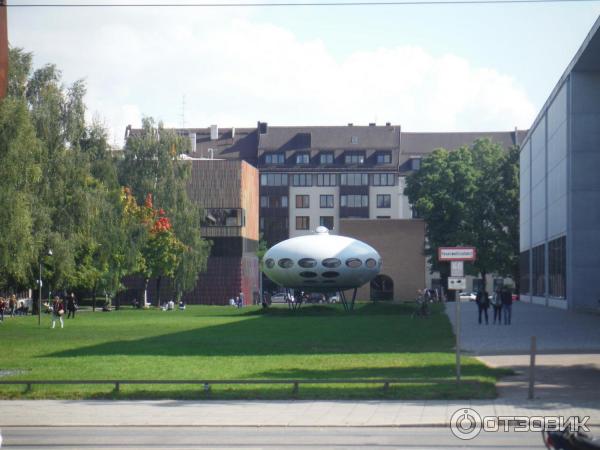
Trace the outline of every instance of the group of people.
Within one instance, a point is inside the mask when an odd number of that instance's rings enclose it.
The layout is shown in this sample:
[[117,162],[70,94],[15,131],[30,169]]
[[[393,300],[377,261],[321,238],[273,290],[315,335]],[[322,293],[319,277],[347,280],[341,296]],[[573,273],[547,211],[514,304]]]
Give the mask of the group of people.
[[502,318],[505,325],[511,325],[512,307],[512,295],[510,290],[505,287],[501,288],[497,288],[490,299],[488,292],[484,290],[478,292],[475,300],[478,306],[478,323],[482,324],[482,314],[485,320],[486,326],[489,322],[488,315],[488,310],[491,304],[494,311],[493,320],[493,324],[502,324]]
[[12,318],[16,315],[26,315],[29,309],[26,305],[25,301],[21,300],[17,300],[16,294],[12,294],[9,298],[0,297],[0,322],[3,322],[5,313],[10,315]]
[[54,298],[51,305],[49,307],[52,317],[52,324],[51,326],[54,330],[57,320],[60,324],[61,328],[64,328],[64,317],[65,311],[68,313],[67,318],[75,318],[75,314],[78,308],[78,305],[74,293],[70,293],[72,294],[66,296],[66,302],[64,299],[57,295]]
[[238,308],[242,308],[244,304],[244,296],[243,292],[240,292],[239,295],[234,298],[233,297],[229,299],[229,305]]

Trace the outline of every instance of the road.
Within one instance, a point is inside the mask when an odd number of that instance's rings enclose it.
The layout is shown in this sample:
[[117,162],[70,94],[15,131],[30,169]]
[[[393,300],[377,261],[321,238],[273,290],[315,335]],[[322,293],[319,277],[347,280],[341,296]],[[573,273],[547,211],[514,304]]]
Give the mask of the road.
[[2,449],[17,449],[21,450],[36,449],[70,450],[77,449],[94,450],[133,449],[217,449],[221,450],[232,449],[256,450],[263,449],[357,449],[460,449],[464,448],[486,450],[514,448],[519,449],[544,449],[540,433],[482,433],[471,441],[462,441],[454,437],[448,428],[348,427],[154,427],[10,427],[2,429],[3,441]]

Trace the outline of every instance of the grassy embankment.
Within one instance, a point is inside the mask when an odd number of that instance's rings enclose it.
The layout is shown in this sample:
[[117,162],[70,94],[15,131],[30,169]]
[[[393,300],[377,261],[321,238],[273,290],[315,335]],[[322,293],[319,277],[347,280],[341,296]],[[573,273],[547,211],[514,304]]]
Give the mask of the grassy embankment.
[[[271,308],[265,311],[252,307],[238,310],[228,307],[189,307],[185,312],[152,310],[142,311],[127,309],[109,313],[80,312],[75,320],[65,319],[65,329],[50,329],[50,316],[44,316],[42,326],[38,327],[36,317],[7,318],[0,328],[0,371],[20,371],[3,379],[59,380],[64,379],[307,379],[421,378],[423,383],[392,384],[386,393],[380,385],[301,385],[298,394],[292,394],[291,385],[246,385],[212,386],[210,393],[203,392],[202,386],[184,385],[123,385],[118,393],[110,385],[33,386],[29,391],[22,386],[0,386],[0,398],[200,398],[275,399],[295,398],[350,399],[429,399],[490,398],[495,396],[495,381],[503,372],[488,368],[473,358],[463,357],[463,378],[480,382],[475,385],[454,383],[455,366],[454,339],[450,324],[440,307],[434,307],[432,317],[411,319],[412,305],[358,304],[355,311],[346,314],[340,306],[307,306],[296,312],[281,308]],[[447,383],[427,383],[429,378],[445,378]]]

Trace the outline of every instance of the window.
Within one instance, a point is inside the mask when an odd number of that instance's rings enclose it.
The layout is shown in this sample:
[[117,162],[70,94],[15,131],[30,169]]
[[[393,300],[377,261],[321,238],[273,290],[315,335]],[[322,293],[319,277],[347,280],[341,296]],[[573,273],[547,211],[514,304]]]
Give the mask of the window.
[[334,217],[332,216],[320,216],[320,226],[323,226],[331,230],[334,228]]
[[372,184],[375,186],[394,186],[396,183],[396,175],[392,173],[382,173],[380,174],[373,174],[372,179]]
[[310,155],[307,153],[297,153],[296,156],[296,164],[309,164],[310,160]]
[[348,267],[353,268],[357,268],[361,266],[362,265],[362,261],[360,259],[356,258],[348,258],[345,263]]
[[266,154],[264,158],[266,164],[283,164],[285,159],[284,154],[280,153],[269,153],[271,154]]
[[312,186],[312,175],[310,174],[295,174],[293,175],[292,176],[292,185],[295,186]]
[[308,216],[297,216],[296,219],[296,230],[308,230],[310,227],[310,221]]
[[309,208],[310,204],[310,199],[309,195],[296,195],[295,202],[296,208]]
[[376,198],[377,202],[377,208],[390,208],[391,206],[391,195],[389,194],[377,194]]
[[368,195],[341,195],[341,201],[340,205],[343,207],[356,208],[364,207],[368,207]]
[[292,260],[288,258],[283,258],[278,261],[278,265],[282,268],[287,269],[287,268],[291,268],[294,264],[293,260]]
[[303,258],[298,261],[298,265],[301,267],[306,268],[312,268],[316,266],[317,262],[315,259],[309,258]]
[[322,265],[327,268],[335,268],[340,266],[342,261],[336,258],[327,258],[322,261]]
[[317,174],[316,177],[318,186],[335,186],[337,185],[337,181],[336,174]]
[[358,137],[356,136],[351,136],[351,143],[354,144],[358,144],[359,140],[358,142]]
[[260,196],[260,208],[288,208],[288,200],[287,196]]
[[261,186],[288,186],[288,174],[272,173],[268,174],[261,174],[260,180],[261,182]]
[[202,211],[204,215],[201,222],[201,225],[207,227],[239,227],[244,226],[244,214],[242,209],[234,208],[206,208]]
[[421,158],[419,157],[413,157],[415,158],[411,158],[410,163],[411,161],[411,170],[415,171],[420,170],[421,164]]
[[549,295],[553,297],[562,298],[566,298],[566,237],[564,236],[553,240],[548,243],[549,281]]
[[530,294],[530,260],[530,254],[529,250],[520,253],[520,281],[519,286],[520,294]]
[[368,174],[364,173],[343,173],[340,177],[340,185],[358,186],[361,185],[368,185]]
[[259,226],[261,231],[264,230],[265,224],[265,222],[264,217],[261,217],[259,222]]
[[375,268],[377,266],[377,262],[374,259],[370,258],[366,260],[365,265],[369,268]]
[[391,162],[391,152],[381,152],[376,154],[376,164],[390,164]]
[[345,164],[364,164],[365,156],[363,152],[347,152],[345,155]]
[[545,256],[545,250],[544,245],[540,245],[532,249],[532,271],[531,275],[533,284],[533,290],[532,294],[535,296],[545,296],[545,266],[544,262]]
[[333,208],[334,206],[334,196],[332,195],[320,195],[320,208]]
[[334,162],[334,154],[330,152],[323,152],[321,153],[320,154],[320,164],[333,164]]

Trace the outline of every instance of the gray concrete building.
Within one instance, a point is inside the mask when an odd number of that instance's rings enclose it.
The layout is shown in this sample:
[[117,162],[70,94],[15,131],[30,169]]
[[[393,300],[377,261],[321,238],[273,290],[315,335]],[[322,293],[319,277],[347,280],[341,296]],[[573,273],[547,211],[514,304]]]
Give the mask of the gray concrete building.
[[596,277],[600,274],[600,19],[599,18],[550,95],[522,144],[520,156],[520,217],[521,297],[524,301],[567,309],[600,310],[600,283]]

